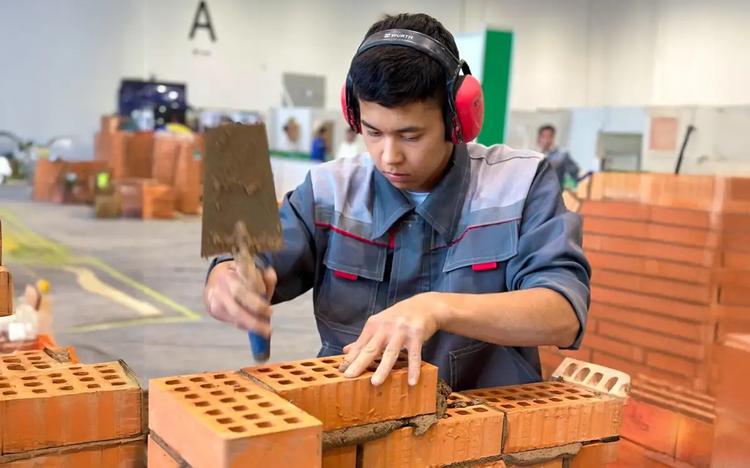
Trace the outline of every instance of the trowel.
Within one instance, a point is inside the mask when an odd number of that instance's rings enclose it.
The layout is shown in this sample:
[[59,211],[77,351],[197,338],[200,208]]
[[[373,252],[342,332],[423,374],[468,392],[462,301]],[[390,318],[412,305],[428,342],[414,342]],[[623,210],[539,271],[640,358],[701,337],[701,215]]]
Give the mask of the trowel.
[[[232,254],[241,277],[246,281],[263,276],[255,264],[254,255],[260,252],[268,252],[280,249],[283,244],[277,203],[265,125],[228,124],[209,130],[206,135],[206,152],[204,166],[204,175],[201,254],[205,258],[223,254]],[[258,362],[267,361],[270,355],[270,340],[250,331],[248,334],[254,359]]]

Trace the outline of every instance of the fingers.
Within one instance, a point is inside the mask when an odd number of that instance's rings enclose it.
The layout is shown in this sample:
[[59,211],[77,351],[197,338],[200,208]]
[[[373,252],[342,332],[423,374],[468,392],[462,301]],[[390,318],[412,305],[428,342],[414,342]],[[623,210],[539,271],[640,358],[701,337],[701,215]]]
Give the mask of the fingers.
[[349,365],[344,374],[347,377],[356,377],[362,374],[373,361],[381,355],[387,342],[387,338],[386,334],[379,330],[358,352],[351,365]]
[[272,311],[269,301],[256,292],[248,289],[245,284],[240,281],[232,281],[229,286],[229,290],[232,297],[237,303],[251,314],[266,320],[270,320]]
[[367,323],[364,328],[358,339],[355,342],[351,343],[344,348],[345,357],[339,367],[339,371],[344,372],[348,369],[358,356],[361,350],[369,341],[373,334],[373,327],[368,325]]
[[411,387],[417,384],[420,376],[421,362],[421,355],[422,343],[421,338],[411,334],[407,342],[408,364],[408,382]]
[[385,380],[392,369],[399,356],[406,334],[399,330],[391,338],[383,352],[382,358],[379,365],[371,379],[371,383],[376,386],[381,385]]
[[265,284],[266,292],[266,299],[271,300],[275,291],[275,288],[277,284],[277,275],[275,271],[271,266],[263,271],[263,280]]

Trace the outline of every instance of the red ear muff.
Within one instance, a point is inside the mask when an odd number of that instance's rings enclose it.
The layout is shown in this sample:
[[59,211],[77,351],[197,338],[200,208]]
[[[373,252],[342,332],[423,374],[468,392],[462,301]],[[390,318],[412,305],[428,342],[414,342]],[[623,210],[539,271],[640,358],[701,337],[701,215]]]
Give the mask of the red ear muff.
[[[462,142],[468,142],[474,140],[479,134],[482,127],[484,115],[484,105],[482,88],[478,80],[472,75],[464,76],[460,86],[456,92],[455,99],[455,107],[458,124],[461,128]],[[459,143],[456,130],[452,131],[454,143]]]
[[342,87],[340,99],[342,112],[345,120],[354,131],[361,134],[361,129],[354,114],[354,110],[350,107],[347,98],[347,87],[345,83]]

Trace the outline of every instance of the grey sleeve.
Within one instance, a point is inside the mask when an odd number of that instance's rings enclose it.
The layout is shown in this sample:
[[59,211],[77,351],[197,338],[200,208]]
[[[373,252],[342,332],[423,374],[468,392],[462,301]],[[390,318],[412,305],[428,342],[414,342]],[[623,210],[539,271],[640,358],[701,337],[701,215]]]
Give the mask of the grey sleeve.
[[565,159],[564,157],[565,165],[565,169],[566,173],[573,177],[577,182],[580,172],[580,168],[573,158],[572,158],[570,154],[566,152]]
[[517,255],[508,261],[506,272],[506,285],[509,290],[518,290],[542,287],[551,289],[561,294],[570,302],[580,323],[579,331],[575,341],[569,349],[578,349],[583,337],[590,300],[590,283],[591,269],[582,249],[582,225],[580,216],[567,210],[562,200],[560,186],[553,170],[547,161],[543,160],[540,165],[527,197],[521,222]]
[[[256,264],[263,267],[272,266],[276,271],[279,280],[271,303],[277,303],[290,300],[306,292],[312,287],[316,269],[316,255],[314,215],[314,200],[309,173],[304,182],[293,191],[286,195],[280,209],[280,217],[284,247],[280,251],[271,253],[261,253],[256,256]],[[215,265],[224,261],[232,260],[232,256],[226,255],[213,259],[209,268],[209,274]]]

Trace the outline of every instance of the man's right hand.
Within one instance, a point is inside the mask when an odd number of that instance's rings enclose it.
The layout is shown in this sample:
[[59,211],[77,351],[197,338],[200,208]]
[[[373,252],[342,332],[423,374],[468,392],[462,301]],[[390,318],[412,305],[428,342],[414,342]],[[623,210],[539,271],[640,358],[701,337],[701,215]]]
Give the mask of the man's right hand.
[[269,300],[273,295],[277,280],[275,270],[270,267],[263,271],[257,270],[258,274],[246,281],[242,278],[236,268],[234,261],[227,261],[218,264],[214,267],[210,274],[204,290],[204,299],[209,315],[218,320],[232,324],[243,330],[249,330],[267,338],[271,335],[270,319],[272,314],[272,310]]

